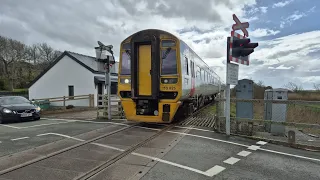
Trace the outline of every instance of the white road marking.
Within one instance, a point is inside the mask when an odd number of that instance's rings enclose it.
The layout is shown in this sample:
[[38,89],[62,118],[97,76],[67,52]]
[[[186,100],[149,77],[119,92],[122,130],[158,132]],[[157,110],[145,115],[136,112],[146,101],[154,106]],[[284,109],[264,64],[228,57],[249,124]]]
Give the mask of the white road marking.
[[[222,142],[231,144],[245,147],[249,147],[250,146],[246,145],[238,143],[228,141],[217,139],[212,138],[204,136],[202,136],[191,134],[178,132],[172,131],[168,131],[166,132],[179,134],[183,135],[196,137],[206,139]],[[286,153],[275,151],[270,150],[266,149],[259,148],[259,150],[261,150],[271,152],[278,154],[280,154],[295,157],[317,161],[319,161],[320,163],[320,159],[310,158],[302,156]],[[160,129],[151,128],[147,128],[148,129],[154,130],[158,131]],[[147,127],[143,127],[135,126],[138,128],[145,128]],[[248,155],[251,153],[250,151]],[[121,124],[124,125],[126,124]],[[245,152],[247,152],[246,150]],[[239,156],[239,153],[238,154]]]
[[68,123],[70,122],[56,122],[58,123],[54,123],[42,124],[34,125],[30,126],[20,127],[20,129],[30,128],[34,127],[38,127],[52,125],[61,124]]
[[211,130],[209,130],[198,128],[192,128],[181,126],[176,126],[174,127],[180,128],[189,129],[187,128],[194,130],[202,131],[207,132],[215,132]]
[[70,136],[62,134],[56,133],[45,133],[43,134],[36,135],[39,136],[53,135],[62,136],[63,137],[72,139],[80,141],[86,141],[84,140]]
[[301,156],[287,153],[276,151],[266,149],[260,148],[259,150],[270,152],[274,153],[279,154],[290,156],[304,159],[312,160],[320,162],[320,159],[305,157],[306,156]]
[[134,128],[138,128],[151,130],[160,131],[161,129],[152,128],[144,127],[137,126]]
[[229,141],[222,140],[208,137],[204,136],[197,135],[185,133],[178,132],[172,131],[168,131],[166,132],[179,134],[183,135],[196,137],[206,139],[217,141],[231,144],[245,147],[250,147],[247,145],[242,144]]
[[19,138],[11,139],[13,141],[25,139],[30,138],[28,137],[23,137]]
[[103,147],[115,150],[120,151],[125,151],[122,149],[118,148],[106,145],[98,143],[91,143],[91,144]]
[[58,120],[62,121],[77,122],[84,122],[88,123],[103,124],[109,124],[118,125],[125,126],[129,126],[131,125],[121,123],[109,122],[102,122],[94,121],[84,120],[80,120],[64,119],[57,119],[55,118],[49,119],[49,118],[45,120]]
[[259,141],[255,144],[264,145],[268,143],[264,141]]
[[252,145],[248,147],[248,149],[256,151],[258,149],[260,149],[260,146]]
[[[181,134],[183,135],[196,137],[206,139],[222,142],[231,144],[246,147],[250,147],[250,146],[238,143],[216,139],[204,136],[202,136],[191,134],[184,133],[172,131],[168,131],[166,132],[172,133]],[[266,149],[259,148],[259,150],[261,150],[275,153],[285,155],[296,157],[302,158],[303,159],[307,159],[311,160],[320,161],[320,159],[310,158],[302,156],[286,153],[274,151]],[[242,153],[246,154],[247,152],[250,153],[246,155],[246,156],[250,154],[252,152],[245,151],[241,151],[238,155],[241,153],[240,157],[241,156],[243,156]],[[150,129],[157,130],[159,129],[147,128]],[[145,127],[140,127],[136,126],[139,128],[143,128]],[[263,143],[266,144],[266,143],[267,142]],[[252,144],[251,148],[253,146]]]
[[[150,159],[167,164],[178,167],[184,169],[201,174],[211,177],[219,173],[225,169],[224,167],[218,166],[217,165],[212,168],[211,168],[205,172],[197,169],[186,166],[172,162],[158,158],[142,154],[133,152],[131,154],[133,155],[142,157]],[[64,137],[80,141],[86,141],[81,139],[75,138],[74,137],[62,134],[54,133],[46,133],[44,134],[40,134],[37,136],[51,135],[55,135]],[[125,151],[122,149],[118,148],[102,144],[98,143],[89,143],[92,144],[99,146],[116,150],[121,151]]]
[[252,153],[248,151],[242,151],[237,154],[237,155],[245,157],[249,155],[250,154]]
[[14,126],[8,125],[0,124],[2,126],[8,127],[16,129],[20,129],[22,128]]
[[226,160],[222,162],[232,165],[238,162],[240,159],[232,157],[231,157]]
[[216,175],[224,170],[225,170],[225,168],[221,166],[215,165],[215,166],[205,172],[207,175],[207,176],[214,177],[212,176]]

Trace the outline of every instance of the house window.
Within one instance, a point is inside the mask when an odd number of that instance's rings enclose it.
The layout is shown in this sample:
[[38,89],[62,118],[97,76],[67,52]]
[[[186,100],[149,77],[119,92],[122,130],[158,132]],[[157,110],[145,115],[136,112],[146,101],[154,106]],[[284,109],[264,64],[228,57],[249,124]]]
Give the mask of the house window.
[[69,99],[74,99],[74,97],[70,97],[70,96],[74,96],[74,86],[68,86],[68,90],[69,94],[68,93]]

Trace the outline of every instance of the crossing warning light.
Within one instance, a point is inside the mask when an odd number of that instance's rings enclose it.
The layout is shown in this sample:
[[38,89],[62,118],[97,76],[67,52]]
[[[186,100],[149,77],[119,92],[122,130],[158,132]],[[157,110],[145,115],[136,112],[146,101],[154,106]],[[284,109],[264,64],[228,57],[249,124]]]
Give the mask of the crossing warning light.
[[254,52],[254,48],[258,47],[258,43],[250,43],[250,38],[240,39],[234,36],[233,38],[232,47],[232,57],[239,58],[248,56],[252,53]]

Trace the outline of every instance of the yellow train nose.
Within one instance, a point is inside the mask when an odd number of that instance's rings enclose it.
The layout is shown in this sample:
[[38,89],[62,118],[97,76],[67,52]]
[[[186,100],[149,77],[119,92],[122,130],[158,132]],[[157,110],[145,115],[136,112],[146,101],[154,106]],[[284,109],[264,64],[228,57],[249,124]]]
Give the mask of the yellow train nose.
[[[159,102],[158,105],[158,110],[152,110],[149,108],[148,107],[144,108],[139,108],[142,107],[138,105],[133,101],[129,100],[127,101],[122,101],[123,110],[124,110],[127,120],[132,121],[146,122],[163,123],[171,123],[181,103],[180,101],[175,103]],[[151,110],[150,112],[147,111]]]

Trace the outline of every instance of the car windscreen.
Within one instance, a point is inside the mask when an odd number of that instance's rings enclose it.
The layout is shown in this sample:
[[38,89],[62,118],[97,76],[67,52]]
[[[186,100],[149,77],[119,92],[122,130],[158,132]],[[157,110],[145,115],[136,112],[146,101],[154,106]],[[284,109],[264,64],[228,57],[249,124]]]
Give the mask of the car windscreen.
[[27,99],[23,97],[1,97],[0,100],[0,105],[5,105],[20,104],[29,103],[31,102]]

